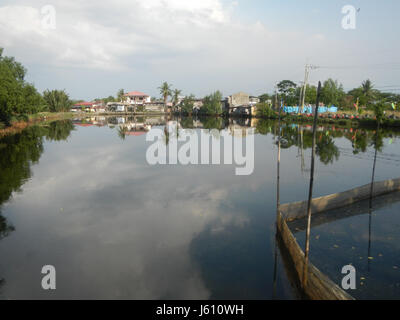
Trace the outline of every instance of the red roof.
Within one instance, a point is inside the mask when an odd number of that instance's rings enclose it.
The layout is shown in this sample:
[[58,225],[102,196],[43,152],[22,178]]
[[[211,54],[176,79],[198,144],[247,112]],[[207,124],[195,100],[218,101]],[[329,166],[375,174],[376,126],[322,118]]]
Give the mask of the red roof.
[[91,102],[82,102],[74,104],[74,106],[91,106],[94,104]]
[[150,97],[146,94],[138,91],[131,91],[133,92],[126,93],[125,96],[133,96],[146,97]]
[[126,135],[133,136],[140,136],[146,134],[146,132],[126,132]]
[[83,127],[89,127],[94,125],[92,124],[87,124],[79,123],[75,123],[75,125]]

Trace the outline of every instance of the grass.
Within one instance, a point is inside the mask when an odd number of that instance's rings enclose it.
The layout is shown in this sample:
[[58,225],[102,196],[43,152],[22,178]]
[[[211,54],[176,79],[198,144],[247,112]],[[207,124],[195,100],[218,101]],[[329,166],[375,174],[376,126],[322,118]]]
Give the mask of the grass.
[[[342,126],[353,127],[361,126],[370,127],[376,127],[377,123],[372,112],[368,111],[360,115],[358,119],[356,118],[328,118],[328,114],[320,114],[318,118],[318,124],[334,124]],[[308,117],[304,115],[285,114],[283,112],[281,116],[282,121],[286,122],[309,123],[313,123],[314,117],[312,116]],[[400,115],[399,113],[391,112],[387,112],[386,116],[383,120],[381,127],[393,128],[394,129],[400,128],[400,119],[390,119],[389,117],[393,115],[399,117]],[[354,113],[348,112],[340,112],[336,115],[344,115],[349,117],[353,115],[354,117]],[[268,119],[278,119],[278,114],[274,115]],[[262,118],[267,118],[265,117],[259,117]]]
[[4,123],[0,122],[0,137],[20,132],[27,127],[34,124],[51,121],[58,120],[68,119],[72,118],[74,114],[70,112],[50,113],[52,112],[42,112],[37,114],[27,115],[24,114],[20,115],[14,115],[11,120],[11,125],[7,127]]

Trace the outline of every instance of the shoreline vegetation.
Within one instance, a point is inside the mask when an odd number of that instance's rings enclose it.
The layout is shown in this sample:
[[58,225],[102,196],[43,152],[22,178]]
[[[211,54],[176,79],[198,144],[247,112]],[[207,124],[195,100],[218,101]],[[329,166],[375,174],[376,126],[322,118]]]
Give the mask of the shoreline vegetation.
[[[111,116],[118,116],[122,117],[131,116],[147,117],[158,116],[180,116],[176,113],[160,112],[139,112],[135,113],[131,112],[105,112],[101,113],[71,112],[41,112],[36,114],[17,118],[12,121],[9,126],[5,126],[0,121],[0,137],[15,134],[20,132],[31,125],[40,124],[45,124],[53,121],[73,119],[74,118],[85,118],[102,116],[106,117]],[[347,127],[373,128],[378,126],[378,121],[372,114],[357,118],[353,115],[347,112],[338,112],[334,118],[332,114],[323,114],[318,117],[318,125],[329,124],[333,124],[338,126]],[[284,114],[282,112],[280,120],[286,123],[306,123],[313,124],[313,116]],[[382,118],[380,124],[380,128],[400,129],[400,113],[392,113],[397,115],[398,119]],[[231,115],[202,115],[200,117],[229,119],[230,118],[234,119],[247,118],[243,116]],[[261,120],[278,120],[278,113],[268,116],[262,116],[246,117]],[[193,116],[188,115],[184,115],[185,118],[193,118]]]
[[[84,100],[72,100],[64,90],[45,90],[41,95],[34,85],[25,81],[26,68],[12,57],[3,56],[3,48],[0,48],[0,136],[14,133],[22,130],[31,124],[52,120],[59,120],[77,117],[104,116],[152,116],[156,115],[173,116],[228,118],[252,117],[258,119],[278,119],[280,111],[282,117],[282,121],[306,123],[313,121],[313,114],[285,113],[283,107],[300,105],[299,110],[307,106],[309,110],[316,101],[316,87],[311,85],[299,86],[294,82],[289,80],[284,80],[278,83],[273,94],[266,93],[256,97],[257,102],[251,114],[232,114],[230,107],[223,108],[224,99],[222,93],[218,90],[202,99],[196,99],[194,95],[182,96],[182,90],[174,89],[166,81],[158,89],[162,99],[151,98],[152,103],[156,102],[164,106],[162,111],[144,111],[137,105],[133,105],[132,112],[127,111],[119,112],[109,109],[102,112],[89,112],[84,106],[76,112],[72,112],[72,107],[78,105]],[[380,91],[375,88],[370,80],[363,81],[361,86],[345,93],[342,84],[332,79],[328,79],[324,82],[321,93],[323,106],[338,106],[338,111],[334,113],[320,113],[318,124],[331,124],[375,127],[400,128],[400,94]],[[122,104],[126,104],[126,95],[122,89],[117,92],[116,98],[111,97],[93,100],[103,105],[113,101],[118,101]],[[167,102],[170,97],[172,102]]]
[[4,136],[16,134],[22,131],[30,126],[38,124],[46,124],[50,122],[61,120],[65,120],[72,119],[74,115],[72,112],[61,112],[57,113],[45,112],[35,114],[16,119],[12,121],[9,126],[6,126],[0,122],[0,138],[4,137]]

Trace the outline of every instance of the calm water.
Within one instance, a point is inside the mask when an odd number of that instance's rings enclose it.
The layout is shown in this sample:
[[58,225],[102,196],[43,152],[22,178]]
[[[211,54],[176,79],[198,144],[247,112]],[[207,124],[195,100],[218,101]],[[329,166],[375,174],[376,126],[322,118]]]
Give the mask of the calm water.
[[[400,293],[400,207],[400,192],[377,198],[373,201],[372,211],[369,207],[369,200],[348,207],[331,211],[313,220],[315,224],[312,228],[312,241],[311,260],[337,283],[341,284],[342,275],[336,271],[347,265],[352,264],[357,270],[356,290],[350,292],[356,299],[400,299]],[[304,221],[291,224],[293,232],[303,248],[305,241],[305,235],[304,226],[306,225]]]
[[[276,174],[277,149],[275,135],[277,122],[226,122],[214,119],[195,121],[188,119],[179,120],[180,126],[194,130],[213,129],[229,132],[237,129],[255,127],[255,172],[249,176],[235,176],[236,165],[148,165],[145,152],[152,143],[146,142],[146,131],[165,127],[165,118],[94,118],[81,121],[63,121],[29,128],[20,134],[0,139],[0,299],[34,298],[113,299],[295,299],[296,295],[289,282],[280,257],[275,259]],[[319,129],[314,195],[319,196],[349,189],[370,183],[376,145],[377,149],[376,181],[400,176],[400,133],[388,131],[341,129],[330,126]],[[373,274],[374,283],[383,282],[384,286],[370,285],[365,280],[360,298],[383,297],[400,298],[397,285],[400,274],[398,258],[399,254],[399,205],[395,203],[381,206],[373,222],[374,241],[385,235],[384,245],[373,241],[374,255],[369,267],[391,271]],[[341,265],[329,263],[340,255],[347,264],[356,255],[362,256],[367,215],[353,217],[318,226],[311,232],[321,234],[320,240],[311,242],[312,261],[336,282],[340,280]],[[307,199],[311,148],[311,127],[290,124],[283,127],[284,144],[281,166],[281,203]],[[49,292],[41,289],[41,267],[52,264],[57,270],[57,290]],[[335,242],[346,243],[346,248],[334,248],[327,259],[321,252],[332,244],[322,241],[323,235],[337,228],[342,231]],[[348,247],[360,247],[360,253],[348,253]],[[349,236],[355,229],[360,233],[359,240]],[[169,143],[177,137],[167,135],[164,142]],[[274,278],[274,265],[278,275]],[[392,236],[386,237],[389,228]],[[392,285],[394,290],[385,290]]]

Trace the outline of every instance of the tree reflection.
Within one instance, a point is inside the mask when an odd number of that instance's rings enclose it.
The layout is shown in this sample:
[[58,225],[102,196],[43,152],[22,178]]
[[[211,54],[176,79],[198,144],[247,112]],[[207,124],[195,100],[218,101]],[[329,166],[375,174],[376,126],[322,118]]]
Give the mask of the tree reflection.
[[11,225],[9,225],[7,221],[4,217],[0,215],[0,240],[9,235],[9,233],[10,233],[16,229]]
[[[59,121],[53,122],[45,126],[35,126],[29,127],[23,131],[14,135],[6,136],[0,139],[0,153],[1,151],[0,163],[0,240],[8,236],[11,232],[15,230],[15,227],[9,224],[6,219],[1,213],[1,205],[11,198],[13,192],[20,192],[23,184],[31,178],[32,174],[30,165],[38,163],[44,149],[43,144],[45,138],[50,141],[57,141],[66,140],[69,136],[74,127],[70,120]],[[0,286],[4,284],[5,280],[0,277]]]
[[200,120],[203,124],[204,129],[208,129],[211,130],[213,129],[222,130],[224,127],[223,119],[222,118],[212,117],[201,117]]
[[74,127],[73,123],[69,120],[63,120],[59,121],[51,122],[46,128],[47,130],[46,137],[48,140],[55,141],[62,141],[67,140],[71,133],[74,129]]
[[337,162],[338,160],[340,155],[340,151],[339,150],[335,144],[332,137],[325,135],[322,134],[316,144],[316,153],[319,157],[320,161],[326,165],[331,164],[336,160]]
[[358,131],[354,134],[355,135],[351,137],[353,150],[353,154],[358,154],[361,152],[366,152],[368,147],[368,136],[366,132],[362,131]]
[[[339,160],[341,153],[340,148],[336,146],[335,139],[344,138],[351,142],[352,153],[355,155],[368,152],[369,147],[377,148],[378,152],[382,152],[384,144],[384,139],[392,139],[400,135],[398,131],[394,130],[383,130],[382,128],[378,131],[374,131],[360,128],[338,127],[333,125],[329,126],[319,126],[317,134],[316,151],[316,155],[323,164],[327,165]],[[304,151],[312,148],[312,135],[311,126],[294,123],[284,123],[281,127],[281,149],[288,149],[295,147],[299,147],[299,156],[304,162]],[[276,141],[277,129],[277,121],[267,120],[260,119],[257,123],[256,127],[257,133],[263,135],[274,134]]]
[[[14,135],[6,136],[0,139],[0,149],[1,153],[0,162],[0,206],[4,203],[9,200],[13,192],[20,192],[23,184],[31,178],[31,165],[37,163],[44,150],[43,145],[44,138],[51,141],[57,141],[66,140],[74,128],[72,122],[68,120],[53,122],[45,126],[35,126],[29,127],[23,131]],[[6,219],[0,214],[0,240],[16,229],[7,223]]]

